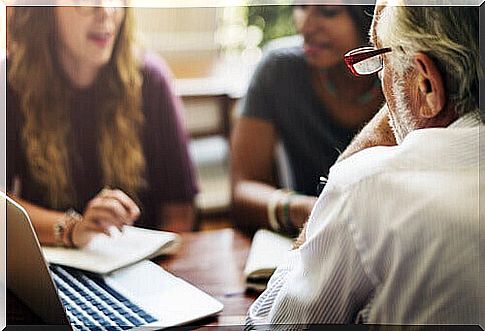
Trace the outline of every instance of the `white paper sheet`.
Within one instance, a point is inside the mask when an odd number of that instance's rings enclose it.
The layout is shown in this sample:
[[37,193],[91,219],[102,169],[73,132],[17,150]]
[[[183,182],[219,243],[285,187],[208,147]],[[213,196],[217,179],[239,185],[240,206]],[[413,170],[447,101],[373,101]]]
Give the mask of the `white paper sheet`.
[[100,274],[106,274],[123,267],[147,258],[148,259],[164,254],[169,254],[174,252],[178,247],[180,242],[180,238],[176,233],[151,230],[133,227],[129,226],[125,226],[122,234],[114,228],[111,230],[112,236],[109,237],[103,234],[96,235],[88,245],[81,249],[74,249],[59,247],[42,247],[45,258],[50,263],[58,264],[76,268]]

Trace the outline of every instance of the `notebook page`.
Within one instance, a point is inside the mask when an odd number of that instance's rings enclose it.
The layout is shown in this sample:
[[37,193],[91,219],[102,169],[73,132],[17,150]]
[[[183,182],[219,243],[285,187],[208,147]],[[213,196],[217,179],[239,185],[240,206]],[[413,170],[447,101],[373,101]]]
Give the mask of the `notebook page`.
[[293,240],[291,239],[270,231],[262,229],[256,232],[253,239],[244,272],[246,279],[264,279],[268,280],[278,265],[284,262],[287,254],[291,249]]
[[151,230],[133,227],[129,226],[125,226],[122,234],[114,228],[110,229],[113,236],[109,237],[103,234],[97,234],[87,246],[81,249],[73,249],[61,247],[42,247],[43,252],[45,257],[48,262],[76,268],[100,274],[105,274],[147,258],[151,258],[166,253],[172,253],[177,248],[181,238],[175,233]]

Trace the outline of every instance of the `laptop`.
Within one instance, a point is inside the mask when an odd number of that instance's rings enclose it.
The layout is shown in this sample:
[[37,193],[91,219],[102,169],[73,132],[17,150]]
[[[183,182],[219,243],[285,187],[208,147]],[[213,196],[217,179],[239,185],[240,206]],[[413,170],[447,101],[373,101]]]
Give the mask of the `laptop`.
[[48,265],[42,255],[40,245],[26,211],[14,201],[6,196],[7,236],[7,287],[13,292],[34,312],[48,324],[69,325],[72,330],[118,330],[157,329],[185,324],[219,313],[224,308],[220,302],[188,283],[174,276],[155,264],[146,260],[103,276],[97,275],[58,265]]

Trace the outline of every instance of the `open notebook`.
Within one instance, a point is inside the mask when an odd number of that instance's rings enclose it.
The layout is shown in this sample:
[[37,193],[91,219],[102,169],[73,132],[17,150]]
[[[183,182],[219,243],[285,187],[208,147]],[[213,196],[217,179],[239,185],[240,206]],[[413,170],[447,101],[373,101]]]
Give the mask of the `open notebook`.
[[289,238],[264,229],[256,232],[253,238],[250,250],[244,271],[244,275],[246,280],[246,286],[248,288],[260,291],[265,289],[269,279],[277,267],[279,265],[284,262],[287,254],[291,249],[293,240]]
[[175,252],[179,246],[180,242],[180,238],[176,233],[151,230],[129,226],[125,226],[122,233],[112,227],[112,237],[101,234],[96,235],[88,245],[81,249],[75,249],[59,247],[42,247],[43,252],[47,262],[71,267],[99,274],[107,274],[113,271],[135,263],[144,259],[150,259],[163,254],[170,254]]

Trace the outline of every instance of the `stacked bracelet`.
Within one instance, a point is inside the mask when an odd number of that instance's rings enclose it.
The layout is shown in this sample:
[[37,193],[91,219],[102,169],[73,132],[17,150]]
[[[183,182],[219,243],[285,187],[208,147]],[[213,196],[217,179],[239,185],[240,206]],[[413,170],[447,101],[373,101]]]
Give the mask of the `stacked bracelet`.
[[279,189],[275,191],[271,194],[271,195],[267,205],[267,215],[270,227],[274,230],[277,231],[281,230],[280,229],[280,225],[278,221],[277,214],[277,207],[281,199],[284,197],[285,193],[283,189]]
[[[292,226],[289,215],[289,211],[290,205],[292,198],[296,193],[293,191],[285,189],[278,189],[272,193],[267,205],[267,214],[270,227],[275,231],[286,230],[292,229]],[[281,220],[279,220],[277,210],[279,205],[283,205],[283,216]]]
[[284,200],[282,204],[283,206],[283,217],[281,221],[283,228],[285,228],[289,233],[294,227],[290,218],[290,208],[291,202],[297,193],[293,191],[288,191],[284,198]]
[[72,209],[67,210],[63,215],[54,225],[54,235],[57,246],[70,247],[70,248],[75,247],[72,236],[73,231],[76,224],[82,220],[82,216],[78,213]]

